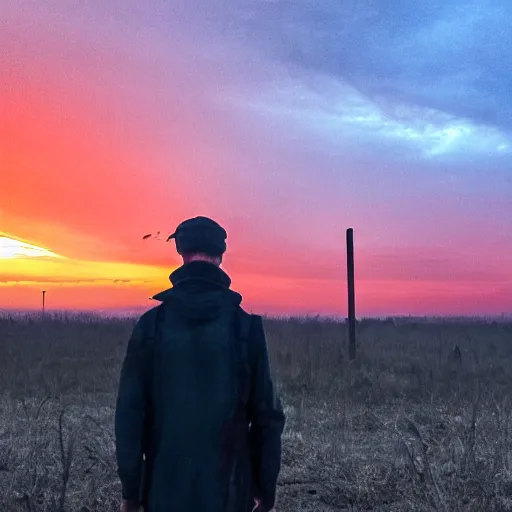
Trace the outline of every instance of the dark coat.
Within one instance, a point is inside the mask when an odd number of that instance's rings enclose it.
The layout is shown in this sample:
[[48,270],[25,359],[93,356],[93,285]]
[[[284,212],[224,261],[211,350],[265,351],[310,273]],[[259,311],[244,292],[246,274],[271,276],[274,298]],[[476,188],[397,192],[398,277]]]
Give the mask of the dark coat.
[[285,418],[270,375],[267,347],[261,317],[245,315],[249,320],[246,339],[246,353],[237,350],[241,346],[239,325],[241,296],[229,289],[231,280],[220,268],[206,262],[193,262],[177,269],[171,276],[172,288],[155,296],[162,304],[143,315],[135,327],[128,346],[121,373],[115,423],[118,470],[122,485],[123,498],[143,503],[148,512],[245,512],[251,509],[254,497],[263,500],[262,512],[269,510],[274,506],[277,479],[281,461],[281,439]]

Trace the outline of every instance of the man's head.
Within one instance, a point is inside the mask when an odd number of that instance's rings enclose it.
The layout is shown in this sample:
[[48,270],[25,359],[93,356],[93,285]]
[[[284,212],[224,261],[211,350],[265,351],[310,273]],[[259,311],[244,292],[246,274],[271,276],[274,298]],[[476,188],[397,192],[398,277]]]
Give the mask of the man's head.
[[206,217],[196,217],[188,220],[181,223],[173,234],[169,236],[168,240],[175,239],[177,252],[182,256],[185,264],[194,261],[206,261],[213,264],[221,265],[223,255],[226,250],[226,243],[227,233],[218,223]]

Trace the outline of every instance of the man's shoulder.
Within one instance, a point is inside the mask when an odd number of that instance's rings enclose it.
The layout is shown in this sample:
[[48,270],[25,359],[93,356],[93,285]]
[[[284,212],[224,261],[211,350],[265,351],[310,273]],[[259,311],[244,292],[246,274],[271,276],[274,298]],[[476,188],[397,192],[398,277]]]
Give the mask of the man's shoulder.
[[137,322],[136,328],[137,328],[145,334],[149,331],[152,330],[162,306],[162,304],[158,304],[160,305],[154,307],[150,309],[140,316]]
[[255,320],[262,320],[262,316],[257,314],[248,312],[244,307],[242,303],[238,306],[238,310],[239,314],[246,318],[249,318]]
[[250,336],[254,329],[255,325],[262,323],[262,317],[259,315],[247,312],[240,304],[236,311],[238,323],[241,333],[245,337],[250,337]]
[[249,354],[253,357],[266,345],[266,339],[263,322],[263,317],[260,315],[247,312],[247,311],[240,306],[238,308],[238,327],[239,331],[238,333],[241,339],[248,347]]
[[150,309],[144,313],[140,316],[138,322],[143,324],[147,322],[147,321],[156,317],[158,311],[162,304],[160,304]]

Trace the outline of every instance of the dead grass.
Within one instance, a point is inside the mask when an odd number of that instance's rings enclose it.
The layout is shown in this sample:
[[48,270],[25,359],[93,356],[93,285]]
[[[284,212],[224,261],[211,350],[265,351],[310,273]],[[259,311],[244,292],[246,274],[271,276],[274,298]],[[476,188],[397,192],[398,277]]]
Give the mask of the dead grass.
[[[279,484],[279,511],[294,511],[503,511],[512,510],[512,398],[512,324],[417,324],[396,326],[391,322],[366,321],[359,324],[359,359],[355,362],[346,361],[344,348],[345,326],[320,320],[267,320],[266,324],[273,367],[286,407],[288,422],[284,438],[283,468]],[[119,369],[133,320],[62,317],[2,317],[0,326],[0,510],[34,512],[93,511],[110,512],[118,509],[119,489],[115,467],[113,415]]]

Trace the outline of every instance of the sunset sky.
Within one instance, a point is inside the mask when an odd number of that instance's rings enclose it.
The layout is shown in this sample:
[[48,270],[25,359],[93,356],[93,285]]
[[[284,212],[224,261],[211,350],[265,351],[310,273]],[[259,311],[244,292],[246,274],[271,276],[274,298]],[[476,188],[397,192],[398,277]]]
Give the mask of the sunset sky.
[[[180,221],[194,215],[210,215],[226,227],[229,235],[225,267],[249,310],[262,313],[346,314],[345,228],[355,229],[357,302],[358,315],[466,315],[512,313],[512,1],[504,0],[406,2],[402,0],[86,0],[0,0],[0,309],[40,308],[41,291],[46,289],[48,308],[125,310],[152,306],[149,296],[169,286],[168,275],[180,263],[173,245],[164,241]],[[164,240],[142,240],[143,235],[161,230]]]

